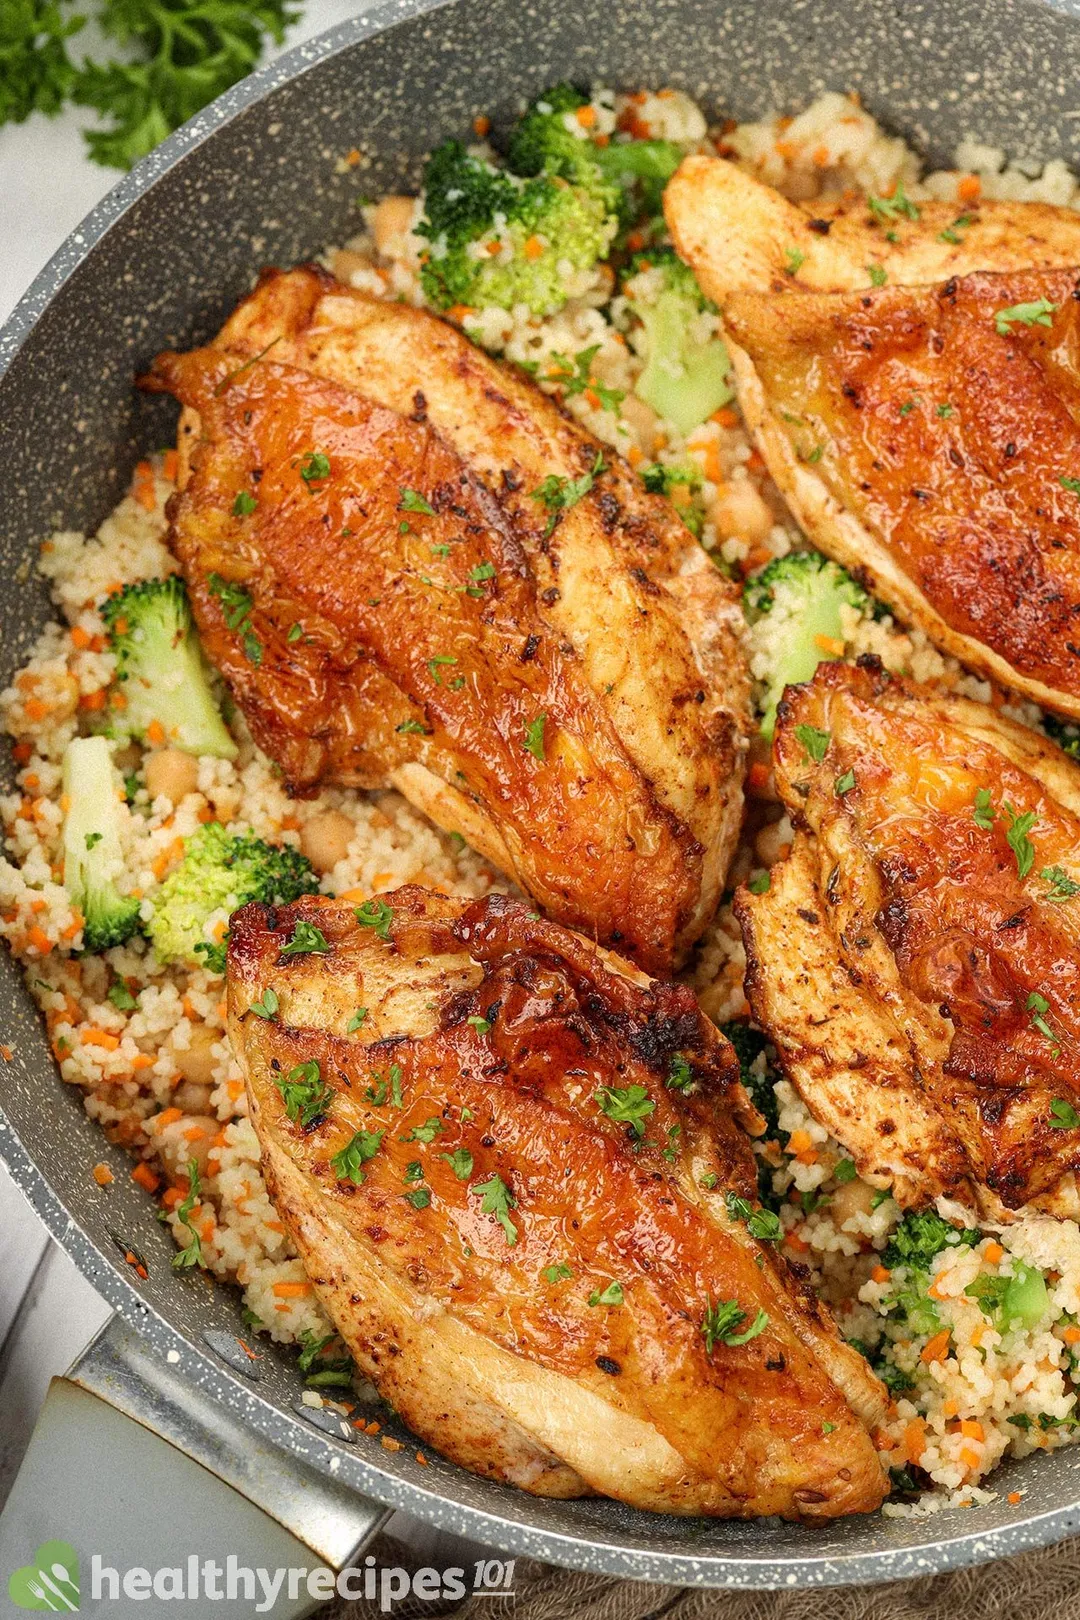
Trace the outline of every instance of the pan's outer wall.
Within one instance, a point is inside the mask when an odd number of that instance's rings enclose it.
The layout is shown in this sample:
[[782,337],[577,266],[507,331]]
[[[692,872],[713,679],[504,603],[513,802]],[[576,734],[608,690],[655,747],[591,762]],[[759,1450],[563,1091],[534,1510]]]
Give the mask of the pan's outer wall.
[[[720,116],[796,110],[821,89],[855,89],[891,127],[940,159],[969,130],[1036,164],[1056,156],[1080,167],[1080,28],[1075,9],[1027,0],[842,0],[475,0],[439,7],[422,0],[392,0],[285,57],[207,110],[123,181],[50,264],[0,338],[3,474],[0,485],[0,679],[7,681],[49,610],[30,570],[36,544],[54,525],[93,526],[113,506],[139,454],[168,442],[168,410],[133,394],[130,379],[160,347],[205,340],[263,263],[291,264],[352,233],[359,198],[414,183],[422,153],[484,111],[503,124],[523,98],[562,76],[626,86],[671,84],[689,89]],[[608,1502],[544,1503],[470,1477],[438,1459],[422,1470],[408,1448],[392,1455],[366,1439],[346,1445],[328,1438],[292,1410],[301,1390],[290,1359],[267,1355],[256,1386],[238,1377],[204,1346],[204,1331],[239,1327],[235,1296],[169,1270],[172,1245],[128,1175],[129,1165],[85,1118],[77,1096],[60,1085],[36,1015],[6,954],[0,963],[0,1026],[16,1057],[0,1068],[0,1150],[50,1226],[94,1283],[152,1341],[183,1381],[197,1382],[281,1444],[379,1499],[506,1549],[577,1567],[690,1584],[777,1586],[877,1580],[931,1572],[1056,1540],[1080,1526],[1080,1447],[1004,1471],[992,1507],[920,1521],[862,1517],[814,1532],[771,1521],[725,1525],[632,1513]],[[151,1275],[142,1285],[118,1254],[113,1234],[144,1253]],[[94,1185],[90,1167],[110,1156],[118,1180],[107,1192]],[[338,174],[335,162],[356,145],[366,164]],[[1019,1484],[1024,1501],[1009,1507],[1004,1492]]]

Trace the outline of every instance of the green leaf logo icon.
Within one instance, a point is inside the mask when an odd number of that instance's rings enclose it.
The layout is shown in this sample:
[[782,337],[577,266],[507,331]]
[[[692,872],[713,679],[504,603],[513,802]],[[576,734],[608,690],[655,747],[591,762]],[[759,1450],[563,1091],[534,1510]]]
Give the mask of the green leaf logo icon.
[[79,1570],[77,1553],[69,1544],[54,1539],[39,1546],[31,1563],[15,1571],[9,1579],[8,1592],[13,1603],[24,1610],[71,1614],[79,1609]]

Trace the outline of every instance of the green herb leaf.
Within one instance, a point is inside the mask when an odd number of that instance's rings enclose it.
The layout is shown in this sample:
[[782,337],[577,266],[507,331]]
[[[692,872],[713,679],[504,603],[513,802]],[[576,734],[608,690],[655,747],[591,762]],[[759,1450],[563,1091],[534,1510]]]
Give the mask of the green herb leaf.
[[886,284],[887,280],[887,273],[882,265],[877,263],[870,263],[866,268],[872,284],[875,287],[880,287]]
[[1033,1028],[1058,1050],[1059,1043],[1055,1034],[1047,1020],[1046,1015],[1049,1011],[1049,1001],[1037,991],[1032,991],[1027,998],[1026,1007],[1031,1016],[1030,1021]]
[[436,515],[434,507],[421,495],[416,491],[406,486],[399,489],[399,509],[406,511],[432,516]]
[[614,1121],[631,1125],[636,1136],[643,1137],[645,1133],[645,1121],[654,1113],[656,1105],[644,1086],[633,1084],[626,1087],[603,1087],[593,1095],[602,1113]]
[[940,403],[936,409],[936,417],[943,419],[949,419],[954,413],[954,407],[948,403]]
[[700,1327],[706,1342],[706,1352],[711,1355],[717,1343],[723,1343],[730,1346],[739,1346],[747,1343],[761,1333],[769,1323],[767,1312],[759,1308],[749,1328],[739,1332],[748,1315],[735,1299],[708,1304]]
[[1050,1106],[1050,1127],[1058,1129],[1073,1129],[1080,1128],[1080,1116],[1071,1103],[1064,1099],[1053,1099]]
[[493,1026],[493,1021],[489,1018],[484,1017],[477,1015],[471,1015],[466,1020],[467,1024],[476,1030],[478,1035],[483,1036],[487,1035]]
[[771,881],[770,872],[762,871],[753,875],[747,882],[746,886],[750,893],[757,895],[769,892]]
[[440,1155],[450,1166],[456,1178],[460,1181],[466,1181],[473,1172],[474,1160],[471,1151],[463,1147],[459,1147],[451,1153],[444,1153]]
[[1043,897],[1047,902],[1062,903],[1080,893],[1080,884],[1070,878],[1059,865],[1041,868],[1039,877],[1049,885],[1049,892]]
[[232,516],[239,517],[249,515],[255,511],[258,503],[255,497],[248,492],[241,490],[236,494],[232,508]]
[[1028,834],[1037,823],[1037,813],[1032,811],[1021,814],[1007,802],[1003,806],[1005,815],[1009,818],[1009,826],[1006,835],[1006,839],[1016,858],[1019,878],[1024,879],[1032,869],[1035,856],[1035,848]]
[[997,815],[992,807],[991,795],[988,789],[982,787],[976,791],[974,800],[973,817],[976,825],[982,830],[991,830]]
[[562,513],[579,503],[592,489],[596,480],[606,469],[602,454],[598,451],[591,469],[576,480],[555,474],[548,475],[531,494],[531,498],[543,504],[550,514],[545,531],[545,537],[552,533]]
[[838,1183],[845,1184],[857,1178],[857,1169],[854,1161],[849,1158],[844,1158],[837,1163],[833,1170],[833,1177]]
[[677,1053],[672,1057],[668,1075],[665,1082],[669,1089],[684,1092],[693,1084],[694,1077],[690,1064],[682,1054]]
[[542,1269],[541,1275],[549,1285],[553,1285],[560,1281],[571,1279],[573,1275],[571,1267],[564,1262],[560,1262]]
[[507,1185],[498,1174],[493,1174],[487,1182],[474,1184],[469,1191],[481,1196],[481,1213],[494,1214],[505,1232],[508,1246],[515,1246],[518,1240],[518,1230],[511,1218],[509,1211],[516,1207],[517,1201]]
[[1059,480],[1060,485],[1069,492],[1076,494],[1080,494],[1080,478],[1062,476]]
[[1030,327],[1036,325],[1049,328],[1052,324],[1052,317],[1059,306],[1043,297],[1036,301],[1016,305],[996,311],[994,315],[995,329],[999,336],[1010,337],[1012,325],[1021,324]]
[[432,1195],[428,1187],[424,1186],[403,1194],[405,1200],[418,1210],[422,1210],[430,1206]]
[[395,729],[398,734],[432,735],[430,731],[421,720],[411,718],[397,725]]
[[358,1008],[351,1016],[346,1027],[346,1033],[350,1034],[356,1032],[364,1022],[368,1015],[368,1008]]
[[133,1011],[137,1006],[137,998],[132,992],[124,980],[117,978],[112,984],[107,993],[107,998],[119,1011]]
[[855,771],[850,769],[838,777],[837,776],[834,786],[836,796],[842,797],[854,789],[856,782]]
[[898,181],[890,197],[869,196],[867,200],[871,212],[880,220],[894,220],[901,216],[916,222],[920,217],[920,208],[906,197],[902,184]]
[[363,1164],[373,1158],[379,1149],[385,1134],[384,1130],[371,1131],[359,1130],[353,1136],[346,1146],[331,1158],[330,1162],[338,1181],[351,1181],[359,1186],[364,1180]]
[[546,712],[540,714],[537,718],[525,725],[524,732],[523,749],[542,763],[546,763],[545,744],[544,734],[547,717]]
[[385,942],[390,941],[390,928],[393,917],[393,908],[376,896],[361,905],[354,913],[359,926],[372,928],[379,939]]
[[565,356],[553,352],[550,357],[557,369],[547,372],[544,380],[558,384],[564,396],[568,398],[588,391],[596,395],[602,408],[616,412],[625,396],[623,392],[606,387],[592,374],[592,363],[600,348],[598,343],[576,353],[572,362]]
[[806,255],[797,248],[789,248],[785,250],[786,270],[789,275],[795,276],[806,260]]
[[328,1112],[334,1097],[334,1089],[322,1083],[318,1061],[310,1060],[294,1067],[285,1078],[273,1073],[272,1078],[282,1095],[288,1118],[307,1129]]
[[614,1307],[621,1306],[624,1302],[624,1291],[622,1285],[617,1281],[612,1281],[602,1291],[594,1290],[587,1299],[588,1306],[593,1307],[601,1306]]
[[305,457],[300,467],[300,476],[310,489],[313,484],[324,481],[330,477],[331,469],[330,461],[324,453],[317,451],[312,451]]
[[794,733],[796,740],[800,742],[809,758],[816,763],[822,763],[831,741],[831,733],[805,724],[801,724],[795,727]]
[[416,1140],[426,1144],[432,1143],[443,1128],[442,1120],[437,1116],[432,1116],[424,1123],[415,1127],[400,1140],[407,1141]]
[[252,1002],[249,1010],[264,1020],[272,1020],[276,1015],[279,1009],[279,999],[277,994],[271,987],[267,987],[260,1000]]
[[320,929],[305,919],[297,920],[292,937],[280,950],[280,956],[304,954],[325,954],[331,950],[331,946]]
[[427,668],[436,685],[442,685],[439,671],[440,667],[444,666],[455,665],[458,661],[456,657],[448,655],[436,655],[427,661]]
[[171,1264],[174,1270],[190,1269],[199,1263],[201,1256],[201,1242],[200,1235],[192,1225],[189,1217],[199,1200],[200,1190],[200,1174],[197,1160],[193,1158],[188,1160],[187,1169],[189,1184],[189,1191],[176,1212],[179,1222],[186,1227],[191,1235],[188,1244],[173,1257]]

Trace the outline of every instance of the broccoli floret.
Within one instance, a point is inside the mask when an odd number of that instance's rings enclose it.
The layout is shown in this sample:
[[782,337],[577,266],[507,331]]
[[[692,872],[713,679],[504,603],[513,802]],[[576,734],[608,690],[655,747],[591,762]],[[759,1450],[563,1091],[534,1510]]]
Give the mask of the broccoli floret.
[[716,410],[733,397],[726,346],[715,333],[715,308],[702,294],[691,270],[680,261],[672,248],[662,248],[634,258],[625,288],[631,310],[641,321],[644,365],[633,391],[664,419],[672,422],[684,437],[703,423]]
[[147,930],[161,962],[184,961],[221,970],[220,942],[212,941],[207,931],[211,918],[221,910],[233,911],[252,900],[281,906],[318,889],[318,880],[308,861],[294,849],[270,845],[253,835],[230,835],[219,822],[205,824],[187,839],[183,860],[167,877],[153,903],[155,909]]
[[618,224],[612,206],[594,192],[547,173],[525,180],[470,155],[459,141],[448,141],[431,155],[424,173],[425,214],[415,231],[431,243],[421,270],[422,287],[430,301],[440,307],[494,305],[509,309],[521,303],[540,316],[558,310],[567,300],[564,269],[588,270],[607,253]]
[[112,762],[108,741],[102,736],[72,739],[64,754],[62,772],[64,801],[67,805],[63,834],[63,879],[69,898],[83,916],[83,948],[88,952],[99,952],[124,943],[138,929],[139,899],[121,893],[116,882],[125,869],[120,837],[123,795]]
[[755,1069],[756,1061],[768,1046],[767,1037],[744,1021],[734,1020],[720,1026],[722,1033],[732,1045],[739,1060],[740,1077],[754,1105],[766,1120],[768,1136],[772,1138],[780,1137],[778,1105],[774,1088],[777,1075],[767,1062],[764,1076]]
[[975,1228],[957,1228],[931,1210],[908,1211],[894,1231],[883,1256],[883,1264],[889,1268],[902,1265],[921,1271],[928,1271],[935,1256],[947,1247],[973,1246],[980,1241],[982,1234]]
[[871,605],[870,598],[845,569],[813,550],[794,552],[773,561],[747,582],[742,603],[749,623],[755,627],[753,638],[757,649],[769,653],[770,672],[762,699],[761,735],[771,739],[774,730],[777,705],[787,685],[808,681],[825,656],[819,639],[842,640],[841,606],[848,605],[867,612]]
[[608,211],[616,211],[624,225],[643,214],[651,215],[659,212],[663,190],[682,159],[684,150],[673,142],[661,140],[613,140],[600,145],[573,115],[588,102],[586,97],[565,82],[550,88],[534,101],[510,135],[507,151],[508,166],[518,175],[530,177],[544,173],[561,177],[598,196]]
[[238,749],[222,720],[212,694],[185,587],[180,575],[123,586],[103,603],[101,611],[117,661],[117,679],[126,702],[112,713],[111,730],[142,741],[155,721],[161,726],[166,742],[192,754],[234,759]]

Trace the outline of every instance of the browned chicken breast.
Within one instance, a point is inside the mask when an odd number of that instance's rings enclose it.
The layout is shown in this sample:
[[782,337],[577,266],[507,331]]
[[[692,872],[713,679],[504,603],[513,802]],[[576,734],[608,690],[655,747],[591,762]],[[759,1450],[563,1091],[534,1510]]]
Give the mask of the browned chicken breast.
[[1078,288],[1080,255],[1080,214],[1033,204],[985,204],[949,224],[935,204],[833,210],[817,220],[720,160],[688,159],[668,190],[667,211],[677,241],[707,290],[723,304],[743,415],[797,521],[815,545],[861,575],[878,596],[968,666],[1067,715],[1080,719],[1080,377],[1077,370]]
[[770,1514],[812,1520],[876,1508],[887,1485],[866,1425],[880,1421],[885,1395],[859,1355],[842,1342],[811,1292],[746,1225],[756,1201],[753,1159],[739,1125],[761,1126],[742,1088],[734,1055],[685,988],[656,982],[509,899],[454,900],[406,887],[362,909],[311,899],[275,911],[252,904],[233,916],[229,945],[229,1032],[244,1069],[268,1185],[311,1279],[357,1363],[421,1438],[466,1467],[547,1497],[605,1494],[646,1509],[727,1516]]
[[1080,769],[1046,738],[1007,720],[992,708],[891,677],[869,660],[822,665],[808,685],[789,688],[779,708],[773,755],[778,789],[797,829],[790,857],[772,870],[768,892],[735,896],[748,956],[747,992],[755,1018],[776,1044],[782,1066],[817,1118],[846,1146],[864,1176],[892,1187],[901,1204],[917,1205],[943,1195],[1002,1221],[1028,1205],[1058,1216],[1080,1217],[1080,951]]
[[349,292],[313,270],[266,278],[209,350],[159,357],[149,383],[182,399],[183,492],[173,501],[171,533],[210,657],[223,670],[258,740],[298,792],[327,781],[397,788],[444,827],[460,832],[557,917],[661,970],[679,961],[713,912],[738,830],[749,687],[733,592],[664,500],[648,494],[620,460],[569,422],[546,397],[430,315]]

